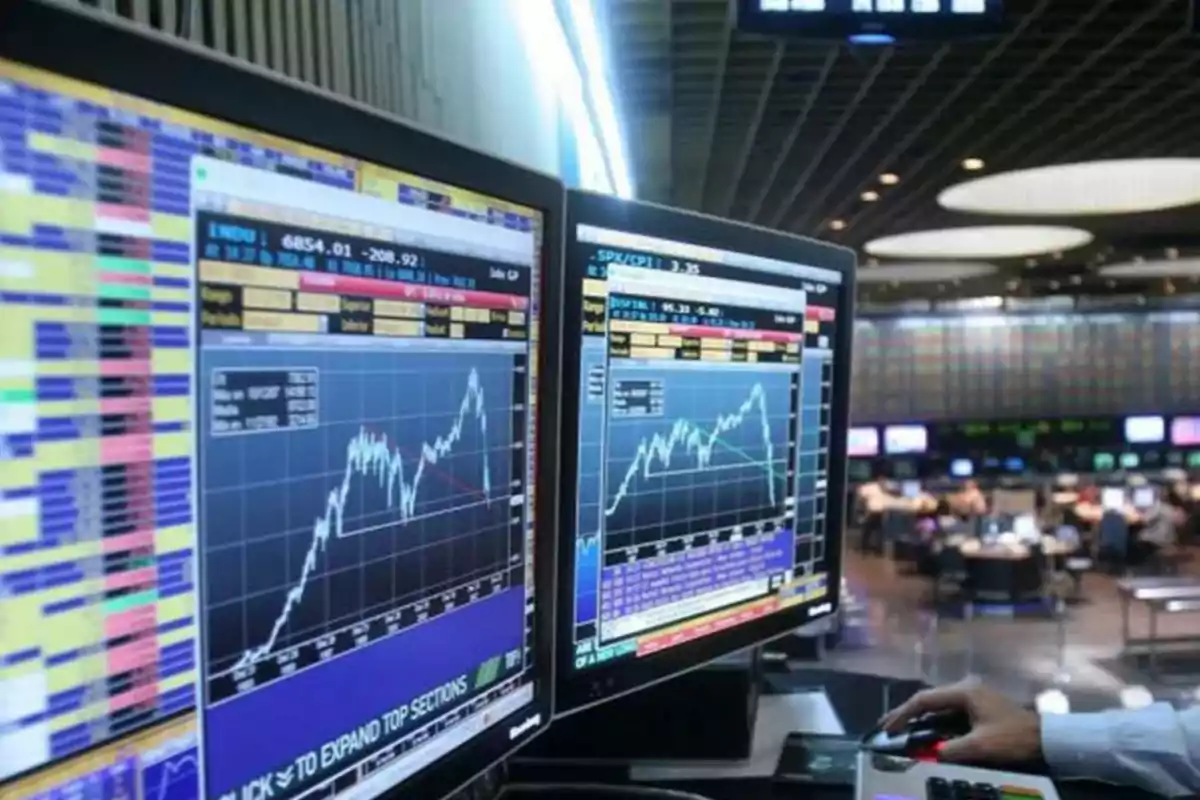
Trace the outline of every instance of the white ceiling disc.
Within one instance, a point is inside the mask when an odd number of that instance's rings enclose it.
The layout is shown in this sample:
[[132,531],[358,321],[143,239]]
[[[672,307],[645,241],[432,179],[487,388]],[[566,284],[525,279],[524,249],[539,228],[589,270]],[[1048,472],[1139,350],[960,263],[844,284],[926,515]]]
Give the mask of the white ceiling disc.
[[1074,216],[1120,214],[1156,211],[1200,203],[1200,159],[1177,158],[1109,160],[1047,166],[996,174],[960,183],[941,192],[937,201],[942,207],[956,211],[988,214],[1030,216]]
[[867,243],[864,249],[872,256],[915,259],[945,259],[1008,258],[1029,256],[1073,249],[1090,243],[1093,239],[1092,233],[1081,229],[1062,226],[1022,225],[998,225],[952,228],[909,232],[880,238]]
[[1110,265],[1101,268],[1098,273],[1106,277],[1132,279],[1147,278],[1192,277],[1200,275],[1200,258],[1182,258],[1175,260],[1152,260],[1136,262],[1127,262]]
[[862,283],[911,282],[937,282],[949,280],[976,278],[996,273],[996,266],[987,263],[946,261],[942,262],[899,263],[874,267],[862,268],[857,272],[857,282]]

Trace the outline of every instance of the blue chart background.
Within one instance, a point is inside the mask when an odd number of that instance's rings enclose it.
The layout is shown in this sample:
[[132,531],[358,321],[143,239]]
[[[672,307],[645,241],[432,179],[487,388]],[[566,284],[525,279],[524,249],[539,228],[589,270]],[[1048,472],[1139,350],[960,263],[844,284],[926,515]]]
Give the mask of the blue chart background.
[[609,371],[609,397],[617,380],[659,378],[664,382],[664,414],[660,417],[609,417],[607,432],[607,508],[611,506],[636,454],[639,443],[656,435],[669,436],[676,419],[688,419],[706,434],[714,429],[718,417],[736,412],[758,383],[764,386],[774,460],[775,502],[771,503],[766,449],[757,403],[741,425],[723,434],[713,453],[708,469],[697,471],[697,455],[680,445],[674,450],[669,468],[654,458],[651,471],[684,471],[684,474],[644,478],[640,466],[627,494],[606,519],[605,549],[650,543],[663,539],[761,519],[782,514],[786,490],[790,372],[747,369],[647,368],[618,367]]
[[[369,528],[368,532],[340,539],[331,536],[275,650],[303,642],[502,568],[507,563],[511,451],[512,358],[506,354],[401,353],[354,350],[209,350],[202,359],[201,410],[205,420],[202,472],[208,670],[214,674],[230,667],[247,649],[265,644],[313,541],[313,522],[324,513],[329,492],[342,484],[347,445],[364,424],[377,433],[384,433],[403,456],[406,479],[411,482],[422,444],[448,434],[456,419],[472,368],[479,373],[487,419],[485,436],[471,409],[454,452],[423,473],[416,513],[421,515],[467,505],[471,507],[401,523],[398,508],[388,509],[384,484],[377,478],[352,477],[344,528],[348,532]],[[319,368],[319,428],[221,437],[208,436],[210,381],[214,368]],[[490,469],[492,502],[484,503],[483,459]]]
[[197,768],[197,749],[193,747],[168,756],[160,761],[145,765],[142,769],[142,800],[196,800],[199,795],[199,780]]

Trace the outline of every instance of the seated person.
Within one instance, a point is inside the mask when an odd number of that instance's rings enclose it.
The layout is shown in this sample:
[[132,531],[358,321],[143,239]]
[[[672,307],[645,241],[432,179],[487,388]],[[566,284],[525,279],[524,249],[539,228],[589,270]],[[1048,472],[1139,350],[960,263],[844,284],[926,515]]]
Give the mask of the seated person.
[[985,515],[988,508],[987,499],[981,491],[977,482],[973,480],[967,480],[960,491],[951,495],[948,499],[949,506],[953,514],[963,518]]
[[974,680],[921,692],[880,720],[884,731],[898,733],[908,721],[930,712],[966,711],[973,726],[968,735],[947,741],[938,754],[943,761],[982,765],[1012,766],[1044,759],[1056,778],[1088,779],[1132,786],[1169,797],[1194,796],[1200,791],[1200,705],[1180,712],[1163,702],[1138,710],[1116,710],[1098,713],[1043,715],[1020,707]]
[[1144,564],[1160,553],[1172,551],[1178,543],[1179,531],[1185,523],[1187,518],[1186,512],[1168,493],[1164,498],[1144,515],[1144,525],[1130,544],[1129,561],[1135,566]]

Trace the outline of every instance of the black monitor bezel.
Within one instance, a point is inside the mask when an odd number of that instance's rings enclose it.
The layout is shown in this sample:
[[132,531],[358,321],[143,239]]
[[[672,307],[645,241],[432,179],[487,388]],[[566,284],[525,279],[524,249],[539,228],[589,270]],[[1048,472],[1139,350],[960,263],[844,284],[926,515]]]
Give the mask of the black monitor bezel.
[[813,604],[802,604],[737,627],[664,650],[652,656],[575,669],[569,608],[573,609],[576,515],[581,361],[577,356],[563,359],[563,410],[558,563],[556,717],[645,687],[703,665],[715,659],[776,637],[799,626],[836,612],[839,606],[846,482],[849,411],[850,361],[853,326],[856,257],[853,250],[769,229],[644,202],[630,201],[577,190],[568,190],[563,321],[564,352],[578,355],[582,346],[582,272],[574,261],[578,245],[575,234],[580,223],[828,268],[844,276],[836,312],[841,323],[835,327],[834,391],[830,448],[830,500],[827,504],[827,525],[838,537],[829,584],[830,593],[818,602],[828,605],[828,611],[809,617]]
[[[439,181],[538,209],[545,214],[542,249],[537,401],[539,450],[536,462],[535,592],[545,600],[535,603],[535,661],[534,700],[451,753],[400,783],[407,796],[444,797],[545,730],[552,716],[553,684],[555,521],[557,516],[558,430],[561,394],[556,383],[561,357],[562,238],[565,196],[563,184],[556,178],[480,152],[412,127],[390,114],[180,40],[83,8],[68,8],[27,0],[10,4],[0,13],[0,57],[61,75]],[[540,721],[510,742],[510,728],[536,717]],[[60,760],[14,776],[9,781],[64,763]]]

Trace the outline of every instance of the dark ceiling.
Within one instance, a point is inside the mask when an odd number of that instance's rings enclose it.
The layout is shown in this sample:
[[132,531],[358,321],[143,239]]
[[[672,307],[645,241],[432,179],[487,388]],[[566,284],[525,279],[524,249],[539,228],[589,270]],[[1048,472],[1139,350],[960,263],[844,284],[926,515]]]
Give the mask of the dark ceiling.
[[[607,0],[613,67],[639,197],[810,235],[856,247],[881,235],[957,225],[1021,221],[946,212],[935,204],[940,190],[968,178],[1019,168],[1106,158],[1200,156],[1200,39],[1189,27],[1189,0],[1010,0],[1011,25],[1006,35],[944,44],[919,42],[886,47],[764,38],[735,30],[730,0]],[[867,300],[1049,294],[1167,294],[1200,290],[1194,278],[1109,280],[1095,274],[1097,267],[1138,256],[1150,259],[1200,254],[1200,206],[1178,211],[1070,221],[1097,234],[1095,244],[1055,257],[1001,261],[999,275],[959,282],[863,285]],[[960,163],[969,156],[985,160],[983,173],[966,173]],[[900,176],[899,185],[881,187],[878,176],[889,171]],[[859,196],[870,188],[882,195],[876,203],[864,202]],[[830,221],[843,220],[846,229],[833,231]]]

